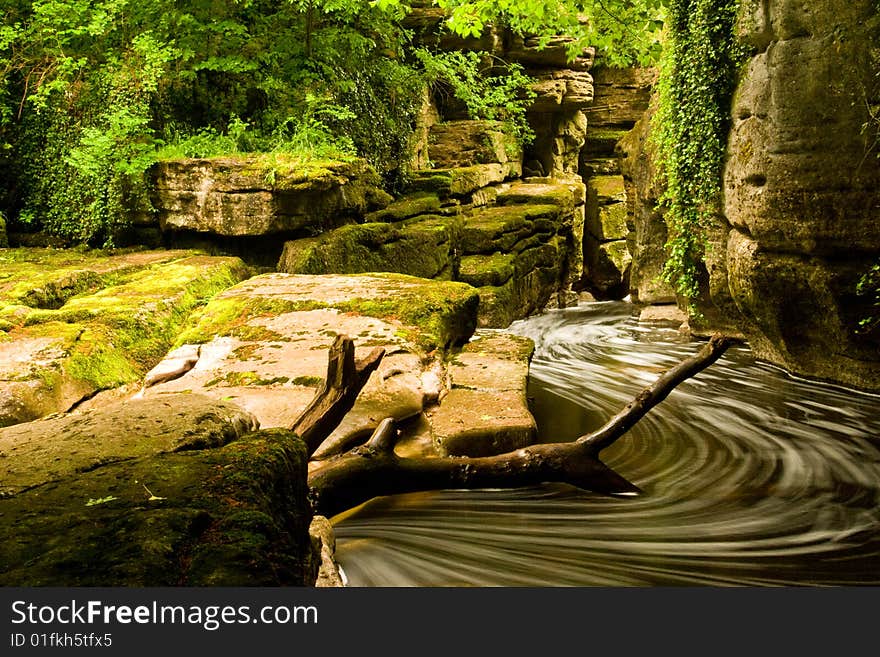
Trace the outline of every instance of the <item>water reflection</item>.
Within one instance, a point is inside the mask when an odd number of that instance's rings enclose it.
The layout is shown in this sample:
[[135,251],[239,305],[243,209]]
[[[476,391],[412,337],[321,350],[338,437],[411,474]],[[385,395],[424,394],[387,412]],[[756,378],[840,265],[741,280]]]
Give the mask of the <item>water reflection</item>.
[[[351,586],[834,585],[880,585],[880,397],[840,387],[799,380],[771,366],[755,362],[746,347],[735,347],[713,366],[683,384],[603,455],[605,462],[645,491],[639,498],[613,499],[556,484],[515,490],[445,491],[387,497],[373,501],[337,521],[338,555]],[[602,424],[661,372],[694,352],[700,345],[673,330],[641,325],[631,316],[631,305],[614,302],[586,304],[517,322],[509,330],[536,340],[529,392],[544,440],[569,440]]]

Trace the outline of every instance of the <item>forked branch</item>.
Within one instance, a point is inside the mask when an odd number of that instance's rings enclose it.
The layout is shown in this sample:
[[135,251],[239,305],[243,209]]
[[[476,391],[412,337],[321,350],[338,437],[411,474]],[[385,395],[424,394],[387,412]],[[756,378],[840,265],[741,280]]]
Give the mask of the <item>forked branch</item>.
[[732,339],[716,335],[694,355],[663,374],[601,428],[572,442],[540,444],[489,457],[432,457],[412,458],[396,456],[393,448],[398,433],[391,418],[383,421],[366,444],[319,465],[308,477],[312,503],[316,513],[331,516],[377,496],[425,490],[462,488],[518,487],[550,482],[564,482],[583,489],[609,494],[637,494],[641,490],[600,461],[599,452],[612,444],[666,397],[678,385],[718,360],[732,343]]

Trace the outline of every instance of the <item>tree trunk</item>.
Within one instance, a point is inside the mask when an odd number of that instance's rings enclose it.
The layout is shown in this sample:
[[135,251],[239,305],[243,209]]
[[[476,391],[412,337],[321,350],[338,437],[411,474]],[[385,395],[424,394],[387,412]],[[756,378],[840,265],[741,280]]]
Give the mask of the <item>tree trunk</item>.
[[715,362],[734,341],[716,334],[693,356],[663,374],[603,427],[572,442],[539,444],[490,457],[442,457],[408,458],[398,457],[394,451],[397,432],[390,418],[382,421],[367,444],[317,466],[309,476],[310,495],[315,513],[331,516],[378,496],[423,490],[462,488],[517,487],[549,482],[563,482],[584,489],[607,494],[638,494],[641,490],[599,461],[599,452],[623,435],[642,417],[665,398],[677,385]]

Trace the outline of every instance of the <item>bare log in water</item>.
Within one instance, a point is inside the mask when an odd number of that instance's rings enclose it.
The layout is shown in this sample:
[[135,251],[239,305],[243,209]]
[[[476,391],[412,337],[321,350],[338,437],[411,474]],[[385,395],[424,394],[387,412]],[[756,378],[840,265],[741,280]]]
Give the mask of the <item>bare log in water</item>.
[[609,494],[637,494],[641,490],[599,461],[599,452],[612,444],[666,397],[677,385],[701,371],[719,359],[734,341],[716,334],[694,355],[663,374],[601,428],[572,442],[540,444],[489,457],[438,457],[410,458],[396,456],[394,446],[398,433],[392,419],[388,418],[381,423],[367,443],[317,467],[309,476],[310,495],[316,513],[331,516],[378,496],[436,489],[518,487],[550,482],[566,483],[583,489]]
[[352,408],[358,395],[372,373],[377,369],[384,354],[384,349],[377,348],[370,352],[366,358],[355,361],[355,351],[353,339],[339,334],[329,350],[327,375],[323,385],[312,400],[290,427],[306,444],[309,457],[313,454]]

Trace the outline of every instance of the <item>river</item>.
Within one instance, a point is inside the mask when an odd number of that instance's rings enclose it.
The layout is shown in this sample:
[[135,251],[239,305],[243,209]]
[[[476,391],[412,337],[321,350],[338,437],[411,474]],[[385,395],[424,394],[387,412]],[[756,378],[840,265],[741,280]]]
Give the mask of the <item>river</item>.
[[[522,489],[429,492],[378,498],[334,520],[338,543],[337,554],[349,586],[509,586],[532,587],[593,586],[828,586],[880,584],[880,396],[797,378],[752,357],[747,345],[732,347],[719,361],[682,385],[601,456],[608,465],[641,488],[644,494],[630,498],[607,497],[556,483]],[[671,328],[639,323],[629,303],[596,301],[515,322],[508,331],[533,338],[537,346],[530,370],[529,396],[542,441],[568,441],[599,426],[663,371],[695,352],[701,344]]]

